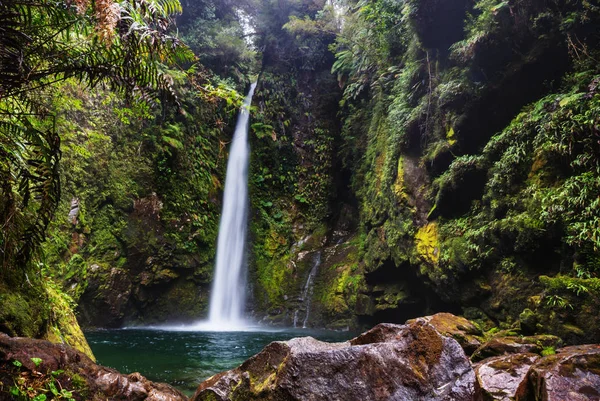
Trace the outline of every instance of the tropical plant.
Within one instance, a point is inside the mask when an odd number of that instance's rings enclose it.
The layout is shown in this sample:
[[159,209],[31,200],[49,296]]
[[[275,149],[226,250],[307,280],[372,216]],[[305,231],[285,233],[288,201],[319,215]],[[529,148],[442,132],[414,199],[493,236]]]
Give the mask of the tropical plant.
[[171,78],[167,73],[169,65],[192,60],[193,56],[168,30],[174,14],[182,11],[178,0],[133,0],[118,3],[111,0],[53,2],[46,0],[10,0],[0,3],[0,125],[0,223],[2,227],[0,262],[3,268],[26,265],[33,251],[42,240],[57,203],[60,193],[58,166],[60,155],[60,138],[54,127],[52,113],[46,105],[43,89],[71,77],[88,87],[104,84],[131,97],[155,98],[166,95],[173,95]]

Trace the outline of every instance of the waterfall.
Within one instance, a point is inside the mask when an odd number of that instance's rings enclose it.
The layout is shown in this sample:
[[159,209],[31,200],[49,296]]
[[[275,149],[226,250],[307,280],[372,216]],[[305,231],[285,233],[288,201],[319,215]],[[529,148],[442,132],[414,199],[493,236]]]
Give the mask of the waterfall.
[[220,329],[232,328],[244,326],[242,316],[245,302],[246,278],[246,265],[245,254],[248,211],[248,171],[250,147],[248,141],[249,109],[256,84],[253,83],[241,109],[230,149],[227,167],[223,205],[218,237],[215,273],[210,300],[209,322],[210,326]]
[[[321,262],[321,251],[316,253],[313,264],[302,292],[302,302],[306,309],[305,315],[303,321],[302,328],[306,328],[310,313],[310,306],[314,280],[319,266]],[[293,327],[297,327],[298,321],[299,309],[297,309],[294,314],[293,323]]]

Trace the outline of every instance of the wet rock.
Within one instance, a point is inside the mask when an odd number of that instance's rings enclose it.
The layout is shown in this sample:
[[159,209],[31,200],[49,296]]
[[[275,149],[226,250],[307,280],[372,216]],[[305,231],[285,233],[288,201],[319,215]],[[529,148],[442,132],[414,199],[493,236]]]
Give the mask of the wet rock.
[[528,353],[526,354],[521,354],[501,356],[487,359],[476,365],[475,372],[477,380],[476,384],[476,388],[481,400],[499,400],[506,401],[518,399],[523,400],[527,391],[527,374],[530,368],[540,357],[539,355]]
[[361,400],[452,400],[457,401],[474,399],[475,374],[463,350],[455,340],[441,335],[430,325],[423,322],[414,322],[407,325],[380,324],[368,332],[348,342],[340,343],[324,343],[310,337],[293,339],[286,342],[273,342],[237,368],[214,376],[200,385],[192,400],[290,400],[341,400],[346,401]]
[[519,315],[520,326],[522,334],[533,334],[537,331],[538,320],[537,315],[531,309],[527,308]]
[[440,334],[454,338],[458,342],[468,355],[471,355],[474,351],[480,347],[483,341],[482,333],[481,329],[472,322],[463,317],[456,316],[449,313],[438,313],[431,316],[422,317],[412,320],[410,320],[406,323],[417,322],[424,322],[428,323],[436,329]]
[[47,393],[50,389],[50,383],[59,388],[71,391],[75,400],[94,400],[163,401],[183,401],[188,399],[185,395],[168,385],[149,381],[138,373],[124,375],[115,370],[98,365],[85,355],[68,346],[35,339],[12,337],[0,333],[0,400],[11,399],[8,392],[11,387],[18,386],[28,391],[29,395]]
[[541,354],[544,349],[550,347],[556,348],[562,343],[561,339],[555,336],[549,335],[539,335],[535,336],[519,337],[515,336],[497,337],[490,340],[482,345],[475,351],[471,357],[471,361],[479,361],[489,357],[511,354],[526,353],[532,353]]
[[110,328],[121,327],[127,311],[133,286],[130,278],[125,269],[104,267],[99,267],[95,269],[90,269],[90,274],[88,277],[88,286],[81,298],[78,309],[81,325],[88,327],[106,327]]
[[559,350],[557,354],[545,357],[541,359],[531,367],[530,376],[534,394],[530,394],[530,398],[541,401],[577,401],[600,400],[600,345],[583,345],[566,347]]

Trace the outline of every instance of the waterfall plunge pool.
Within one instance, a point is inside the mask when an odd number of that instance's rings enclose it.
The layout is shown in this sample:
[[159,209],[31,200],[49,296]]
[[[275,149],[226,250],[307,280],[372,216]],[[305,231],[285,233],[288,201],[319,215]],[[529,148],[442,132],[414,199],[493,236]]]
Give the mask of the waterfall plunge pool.
[[272,341],[285,341],[295,337],[311,336],[322,341],[333,342],[342,342],[354,337],[357,333],[304,329],[263,329],[259,331],[194,331],[182,330],[175,327],[169,329],[161,328],[136,328],[90,331],[84,333],[99,364],[116,369],[125,374],[139,372],[150,380],[158,382],[164,382],[172,385],[188,395],[192,395],[200,383],[214,374],[234,368],[253,355],[259,352]]

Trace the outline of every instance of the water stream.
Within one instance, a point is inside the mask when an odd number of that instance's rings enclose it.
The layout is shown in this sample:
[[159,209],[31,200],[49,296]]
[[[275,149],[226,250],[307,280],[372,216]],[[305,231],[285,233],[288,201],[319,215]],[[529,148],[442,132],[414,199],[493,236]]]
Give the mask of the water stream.
[[[312,268],[309,273],[307,280],[303,289],[301,298],[302,304],[305,308],[305,314],[304,318],[302,322],[302,328],[306,328],[307,324],[310,314],[310,308],[311,298],[313,290],[314,284],[314,279],[317,273],[319,266],[321,262],[321,253],[319,250],[315,255]],[[294,312],[293,325],[294,328],[298,327],[298,320],[299,316],[300,308]]]
[[249,109],[256,84],[253,83],[241,109],[230,149],[227,167],[223,205],[218,237],[215,273],[210,301],[209,320],[208,325],[222,330],[229,328],[233,329],[244,326],[243,313],[245,303],[246,271],[246,262],[245,257],[248,210],[248,169],[250,149],[248,141]]

